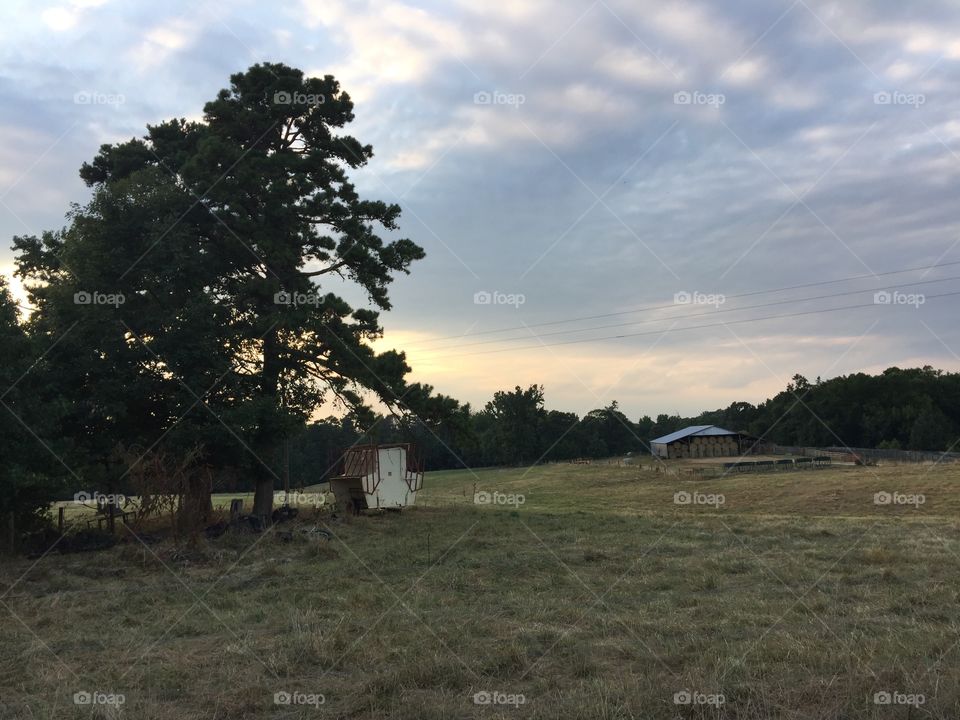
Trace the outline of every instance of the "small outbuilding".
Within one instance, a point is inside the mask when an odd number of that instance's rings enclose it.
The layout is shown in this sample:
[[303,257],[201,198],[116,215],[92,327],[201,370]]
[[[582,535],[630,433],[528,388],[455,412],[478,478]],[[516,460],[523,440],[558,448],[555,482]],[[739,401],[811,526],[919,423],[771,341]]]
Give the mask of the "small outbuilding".
[[736,456],[749,452],[752,445],[749,438],[744,434],[712,425],[696,425],[662,436],[651,441],[651,451],[653,455],[665,459],[724,457]]
[[329,482],[339,508],[345,511],[356,513],[369,509],[384,509],[397,510],[414,504],[417,492],[421,489],[424,475],[423,465],[414,445],[407,443],[354,445],[343,453],[340,466]]

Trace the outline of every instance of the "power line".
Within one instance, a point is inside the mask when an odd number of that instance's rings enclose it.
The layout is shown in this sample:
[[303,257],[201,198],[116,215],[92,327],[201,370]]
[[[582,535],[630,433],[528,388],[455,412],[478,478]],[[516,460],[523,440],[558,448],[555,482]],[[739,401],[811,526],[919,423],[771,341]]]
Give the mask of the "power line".
[[[469,337],[525,330],[530,328],[543,327],[618,316],[635,313],[674,308],[676,303],[647,306],[626,310],[600,314],[531,324],[520,326],[479,331],[428,339],[421,342],[426,343],[441,342],[447,340],[459,340],[465,337]],[[832,280],[827,280],[769,289],[726,295],[725,299],[731,299],[776,293],[872,278],[878,278],[893,275],[952,266],[960,265],[960,260],[870,274],[865,274]]]
[[[458,357],[481,355],[549,347],[628,338],[652,335],[661,335],[673,332],[711,328],[723,326],[810,315],[815,315],[823,313],[872,307],[879,307],[875,302],[854,305],[753,318],[749,318],[709,324],[697,325],[679,328],[671,327],[664,330],[648,331],[592,338],[580,339],[526,346],[505,348],[469,353],[457,353],[446,355],[434,356],[426,361]],[[933,299],[960,295],[960,291],[955,292],[926,295],[924,299]]]
[[[616,323],[535,334],[532,336],[538,338],[636,325],[687,319],[748,310],[854,295],[885,290],[893,290],[956,280],[960,280],[960,276],[949,277],[908,283],[880,288],[870,288],[799,298],[788,299],[733,308],[718,309],[702,312],[664,318],[653,318],[622,323]],[[440,351],[496,343],[527,340],[529,336],[486,340],[436,349]],[[530,324],[529,328],[536,327]]]

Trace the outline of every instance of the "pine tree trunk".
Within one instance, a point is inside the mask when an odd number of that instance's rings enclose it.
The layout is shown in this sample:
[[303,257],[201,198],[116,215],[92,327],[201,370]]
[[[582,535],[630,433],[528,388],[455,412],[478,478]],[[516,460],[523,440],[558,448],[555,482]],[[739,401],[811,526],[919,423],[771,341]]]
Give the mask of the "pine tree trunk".
[[[259,443],[256,470],[255,489],[253,515],[258,519],[261,528],[267,528],[272,520],[275,475],[270,468],[277,455],[277,438],[273,437],[271,429],[263,433],[263,442]],[[264,359],[263,363],[261,391],[263,396],[271,401],[275,409],[277,403],[279,372],[277,337],[276,330],[272,330],[264,336],[263,353]]]
[[[253,514],[259,521],[261,528],[265,528],[270,524],[273,510],[274,485],[272,475],[267,473],[265,478],[262,474],[256,479],[254,501]],[[266,469],[262,471],[266,474]]]

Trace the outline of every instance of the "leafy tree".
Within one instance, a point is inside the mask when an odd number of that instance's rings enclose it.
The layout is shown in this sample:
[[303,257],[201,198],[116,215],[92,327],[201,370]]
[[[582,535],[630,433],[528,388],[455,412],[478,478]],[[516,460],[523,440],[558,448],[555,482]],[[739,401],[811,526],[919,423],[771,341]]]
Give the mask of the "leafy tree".
[[575,413],[552,410],[544,413],[541,423],[540,436],[541,452],[546,454],[545,459],[550,461],[567,460],[591,454],[590,444],[587,437],[589,430]]
[[596,423],[598,427],[598,434],[603,441],[607,452],[614,455],[625,453],[629,451],[642,449],[643,445],[650,438],[640,438],[633,424],[619,409],[618,403],[614,400],[611,404],[601,409],[590,411],[584,419],[585,423]]
[[290,458],[290,471],[292,487],[307,486],[326,481],[337,463],[339,454],[346,448],[358,442],[362,433],[355,426],[351,418],[339,418],[330,417],[308,424],[304,431],[291,441]]
[[945,451],[950,440],[950,434],[948,430],[949,420],[939,409],[929,404],[919,414],[910,432],[909,447],[914,450]]
[[[82,342],[101,380],[90,427],[101,421],[112,431],[103,436],[115,441],[125,427],[145,438],[147,426],[174,428],[184,393],[200,399],[199,412],[212,411],[202,424],[212,445],[242,447],[255,485],[254,513],[265,519],[270,514],[280,447],[324,401],[332,400],[358,413],[368,392],[393,406],[400,405],[407,366],[400,352],[374,353],[367,341],[381,334],[377,311],[390,309],[387,288],[395,272],[405,272],[424,251],[408,239],[382,241],[376,230],[396,231],[400,207],[359,198],[346,173],[369,162],[373,149],[338,131],[353,120],[353,103],[332,76],[306,79],[301,71],[281,64],[261,64],[231,77],[231,85],[205,106],[202,122],[175,120],[149,127],[146,137],[102,148],[96,158],[81,169],[81,177],[94,188],[94,205],[77,214],[67,232],[19,240],[23,271],[37,281],[59,285],[44,292],[61,300],[48,309],[40,297],[43,320],[62,327],[69,291],[93,277],[132,300],[120,314],[124,330],[104,333],[105,340]],[[364,291],[373,309],[351,307],[342,297],[317,285],[321,280],[354,283]],[[121,382],[140,383],[137,397],[148,399],[137,423],[126,423],[132,403],[114,399]],[[118,319],[105,313],[84,313],[83,322],[105,330]],[[207,381],[221,390],[206,398]]]
[[425,463],[434,468],[463,468],[470,458],[476,456],[480,445],[471,420],[471,409],[469,404],[462,404],[454,398],[440,394],[434,394],[432,386],[417,383],[408,387],[402,400],[408,411],[400,417],[396,440],[414,440],[418,446]]
[[214,294],[206,292],[209,272],[196,250],[203,230],[185,215],[193,200],[173,184],[169,174],[155,167],[146,169],[95,187],[90,203],[71,212],[69,227],[60,232],[15,239],[19,274],[28,282],[31,300],[38,308],[28,324],[32,335],[47,346],[46,365],[65,405],[58,426],[66,459],[92,490],[120,491],[125,472],[118,448],[139,456],[162,438],[166,454],[179,454],[200,441],[208,448],[208,463],[236,456],[237,447],[214,449],[227,433],[197,398],[215,405],[218,398],[239,398],[243,395],[222,349],[229,338],[230,310],[217,304]]
[[543,387],[539,385],[532,385],[526,389],[516,386],[513,391],[499,391],[495,393],[493,400],[486,404],[485,409],[495,423],[493,436],[497,444],[501,461],[510,464],[519,464],[536,461],[539,455],[539,429],[544,413],[544,394]]
[[34,529],[43,523],[48,514],[50,504],[61,487],[49,469],[54,457],[42,447],[50,444],[51,413],[55,412],[56,405],[47,388],[38,382],[43,362],[35,363],[33,358],[39,355],[19,322],[19,313],[4,278],[0,275],[0,459],[0,513],[5,525],[11,515],[17,534]]
[[698,424],[677,415],[670,415],[662,413],[657,416],[656,421],[653,426],[651,434],[651,439],[671,433],[684,427],[691,424]]

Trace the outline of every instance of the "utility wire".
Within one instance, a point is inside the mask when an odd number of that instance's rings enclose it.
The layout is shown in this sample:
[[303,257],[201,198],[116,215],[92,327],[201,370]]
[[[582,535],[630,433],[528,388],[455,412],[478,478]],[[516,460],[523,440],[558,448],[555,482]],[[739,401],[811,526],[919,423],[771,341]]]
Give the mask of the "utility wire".
[[[580,317],[531,324],[527,325],[479,331],[428,339],[421,342],[426,343],[440,342],[447,340],[458,340],[468,337],[526,330],[530,328],[543,327],[618,316],[627,314],[673,308],[677,307],[675,303],[646,306],[633,309]],[[960,265],[960,260],[870,274],[865,274],[832,280],[827,280],[769,289],[752,291],[724,296],[727,299],[731,299],[783,292],[865,279],[884,277],[893,275],[952,266]]]
[[[505,348],[468,353],[459,353],[435,356],[426,359],[427,362],[437,359],[481,355],[558,346],[653,335],[661,335],[673,332],[711,328],[723,326],[810,315],[871,307],[882,307],[873,302],[854,305],[753,318],[749,318],[717,323],[697,325],[679,328],[671,327],[665,330],[649,331],[608,336],[564,341],[552,343],[542,343],[535,345]],[[960,291],[925,296],[925,300],[947,297],[960,296]]]
[[[880,288],[871,288],[776,301],[733,308],[726,308],[663,318],[655,318],[564,330],[536,334],[532,335],[537,338],[637,325],[694,318],[761,308],[833,298],[887,290],[895,290],[910,287],[959,280],[960,276],[933,279]],[[509,338],[497,338],[435,349],[439,351],[496,343],[528,340],[529,335]],[[530,324],[529,328],[536,327]]]

